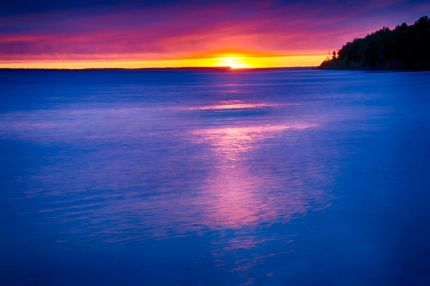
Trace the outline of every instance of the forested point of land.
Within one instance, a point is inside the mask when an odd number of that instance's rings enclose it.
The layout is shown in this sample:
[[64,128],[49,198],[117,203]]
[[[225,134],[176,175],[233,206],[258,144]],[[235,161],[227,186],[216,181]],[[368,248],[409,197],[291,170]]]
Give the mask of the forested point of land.
[[343,46],[338,52],[334,51],[331,57],[324,61],[320,66],[321,69],[352,69],[375,70],[430,70],[430,20],[428,16],[424,16],[410,26],[404,23],[393,29],[383,28],[362,38],[357,38]]

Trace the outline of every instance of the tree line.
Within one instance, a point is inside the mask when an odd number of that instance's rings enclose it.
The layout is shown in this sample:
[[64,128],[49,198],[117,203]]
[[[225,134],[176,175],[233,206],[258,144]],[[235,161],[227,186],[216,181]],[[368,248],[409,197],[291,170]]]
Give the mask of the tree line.
[[331,57],[324,61],[319,67],[323,69],[350,69],[389,70],[430,70],[430,17],[424,16],[410,26],[404,23],[391,30],[385,27],[362,38],[357,38],[343,46],[337,53],[334,51]]

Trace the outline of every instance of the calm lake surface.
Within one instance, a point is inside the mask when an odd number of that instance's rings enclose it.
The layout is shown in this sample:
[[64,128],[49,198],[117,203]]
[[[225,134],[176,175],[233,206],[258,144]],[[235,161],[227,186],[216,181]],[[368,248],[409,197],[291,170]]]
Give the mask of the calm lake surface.
[[301,69],[287,70],[249,71],[193,70],[111,71],[0,71],[0,285],[10,285],[430,285],[430,73],[321,71]]

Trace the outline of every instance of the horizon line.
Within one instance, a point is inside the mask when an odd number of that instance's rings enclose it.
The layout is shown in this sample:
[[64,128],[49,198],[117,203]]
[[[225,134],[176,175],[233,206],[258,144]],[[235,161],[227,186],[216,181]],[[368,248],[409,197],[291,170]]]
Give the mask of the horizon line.
[[9,71],[13,70],[18,71],[98,71],[121,70],[125,71],[154,70],[202,70],[225,71],[233,72],[240,71],[265,70],[295,69],[315,69],[319,66],[296,66],[274,67],[254,67],[238,68],[234,68],[227,66],[215,66],[217,67],[209,66],[184,66],[182,67],[140,67],[136,68],[130,67],[122,67],[90,68],[58,68],[54,67],[50,68],[34,67],[0,67],[0,71]]
[[155,68],[207,68],[228,67],[235,69],[277,68],[292,67],[313,67],[318,66],[327,58],[327,54],[307,55],[283,56],[259,57],[254,57],[241,54],[225,54],[218,57],[204,58],[192,58],[152,60],[133,59],[117,60],[59,60],[45,61],[41,60],[37,61],[0,61],[0,68],[25,69],[109,69],[107,68],[116,69],[132,69]]

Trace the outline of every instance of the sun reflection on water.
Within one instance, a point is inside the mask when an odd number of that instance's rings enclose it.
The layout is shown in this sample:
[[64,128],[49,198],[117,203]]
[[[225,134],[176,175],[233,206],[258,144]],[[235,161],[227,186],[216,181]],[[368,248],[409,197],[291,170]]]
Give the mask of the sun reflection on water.
[[[10,122],[3,121],[3,133],[9,128],[23,138],[49,144],[58,140],[74,144],[101,144],[99,150],[84,157],[75,157],[68,161],[57,161],[40,169],[29,196],[34,197],[38,194],[48,197],[63,197],[70,202],[69,206],[46,208],[45,213],[62,213],[62,218],[68,220],[72,218],[90,220],[99,229],[106,228],[119,235],[108,239],[118,241],[139,239],[130,233],[120,233],[125,224],[130,229],[143,229],[155,237],[185,233],[208,228],[215,229],[250,227],[279,220],[288,220],[293,214],[306,212],[309,203],[319,192],[307,189],[296,177],[289,181],[288,161],[282,162],[271,155],[266,159],[263,155],[280,146],[282,140],[296,140],[309,129],[317,128],[318,124],[311,122],[291,121],[287,123],[235,125],[222,124],[207,128],[190,128],[182,135],[173,129],[167,134],[180,145],[145,145],[143,138],[157,142],[156,133],[148,131],[139,124],[150,115],[142,109],[132,108],[115,111],[110,109],[72,110],[39,113],[11,115],[7,117]],[[242,101],[220,101],[198,110],[238,108],[276,107],[281,105],[269,103],[250,103]],[[200,172],[195,169],[194,164],[203,164],[206,176],[201,179],[196,179]],[[190,148],[198,152],[195,157],[187,157],[183,150]],[[105,124],[100,118],[111,118],[116,124]],[[272,171],[274,166],[282,167],[282,176]],[[170,149],[171,155],[159,153],[158,148]],[[67,187],[67,192],[56,187],[60,182]],[[85,189],[111,190],[104,192],[88,192]],[[290,133],[296,135],[287,138],[282,136]],[[128,221],[131,216],[140,223]],[[106,223],[108,218],[118,223]],[[131,147],[124,150],[123,143]],[[293,161],[291,165],[295,168],[297,163]],[[305,174],[304,178],[316,174]],[[140,162],[153,162],[147,165]],[[149,189],[154,190],[146,195]]]
[[225,100],[227,101],[222,101],[215,104],[210,105],[196,106],[181,108],[184,110],[199,111],[203,111],[208,110],[206,111],[214,110],[212,111],[221,110],[226,110],[233,109],[231,110],[240,109],[250,109],[261,108],[274,107],[285,106],[286,104],[273,103],[259,102],[254,103],[244,102],[240,100]]
[[276,205],[288,202],[282,212],[304,212],[302,199],[285,191],[283,202],[276,202],[276,198],[270,196],[270,191],[282,188],[280,179],[267,172],[262,172],[255,174],[254,166],[249,161],[252,157],[250,152],[261,146],[263,141],[279,135],[288,130],[303,130],[314,127],[314,124],[297,123],[299,124],[242,126],[213,128],[194,131],[198,142],[206,142],[215,156],[213,171],[204,184],[205,188],[204,195],[199,197],[208,204],[206,221],[226,228],[236,228],[246,225],[256,224],[269,221],[283,214],[277,213],[282,210]]
[[209,143],[219,156],[223,156],[226,160],[234,161],[238,160],[242,152],[246,152],[250,151],[254,148],[258,147],[258,142],[278,135],[284,131],[291,130],[303,130],[317,126],[315,124],[307,123],[296,123],[298,124],[270,125],[242,126],[213,128],[197,130],[193,133]]

